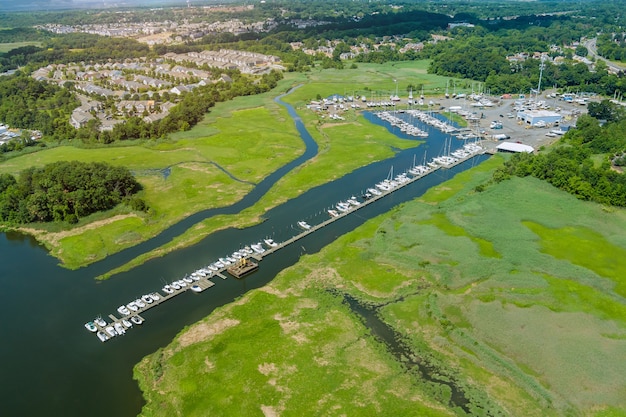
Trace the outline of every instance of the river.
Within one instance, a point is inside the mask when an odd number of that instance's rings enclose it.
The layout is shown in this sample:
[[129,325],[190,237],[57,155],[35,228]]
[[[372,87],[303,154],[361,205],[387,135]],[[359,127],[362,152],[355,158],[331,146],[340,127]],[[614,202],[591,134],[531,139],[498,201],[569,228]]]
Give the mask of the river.
[[[242,280],[214,278],[215,286],[200,294],[188,292],[144,314],[146,323],[109,342],[102,343],[82,325],[97,315],[108,316],[120,305],[148,292],[159,290],[163,285],[245,245],[269,236],[280,242],[297,233],[295,222],[305,219],[312,225],[327,218],[324,208],[363,190],[386,177],[391,167],[398,173],[410,167],[416,154],[419,160],[427,150],[429,158],[440,153],[447,136],[429,128],[431,135],[422,147],[396,153],[395,157],[363,167],[337,180],[313,189],[269,211],[263,223],[243,230],[229,229],[214,233],[195,245],[150,261],[141,266],[103,282],[94,281],[94,277],[153,247],[160,245],[202,218],[216,214],[217,210],[204,212],[176,225],[159,237],[86,268],[75,271],[66,270],[30,237],[11,233],[0,234],[0,311],[2,319],[0,416],[137,416],[143,403],[141,394],[132,376],[132,367],[144,356],[168,344],[179,331],[251,289],[264,285],[283,269],[295,263],[303,253],[314,253],[340,236],[372,218],[403,202],[408,201],[486,158],[481,155],[450,170],[440,170],[348,216],[263,259],[259,271]],[[279,170],[255,189],[254,196],[245,198],[246,202],[222,210],[235,213],[256,201],[274,182],[296,165]],[[385,124],[367,112],[366,117],[376,123]],[[311,156],[302,156],[297,164]]]

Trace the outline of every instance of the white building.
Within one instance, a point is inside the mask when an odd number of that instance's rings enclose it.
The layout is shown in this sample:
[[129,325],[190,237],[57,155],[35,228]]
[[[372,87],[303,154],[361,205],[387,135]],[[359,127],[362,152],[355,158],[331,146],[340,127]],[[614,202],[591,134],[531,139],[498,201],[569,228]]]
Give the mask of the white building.
[[517,118],[523,121],[532,126],[536,126],[537,124],[545,126],[551,126],[560,123],[562,119],[562,115],[558,113],[552,111],[544,110],[522,110],[517,113]]
[[498,152],[519,153],[530,153],[534,152],[534,148],[531,146],[518,143],[506,142],[501,142],[496,148]]

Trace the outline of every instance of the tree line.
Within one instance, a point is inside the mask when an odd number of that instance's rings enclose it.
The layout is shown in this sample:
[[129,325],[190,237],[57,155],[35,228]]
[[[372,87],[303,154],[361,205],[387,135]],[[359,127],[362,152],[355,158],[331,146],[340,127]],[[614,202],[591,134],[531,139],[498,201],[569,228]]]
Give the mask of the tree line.
[[62,161],[49,164],[39,168],[32,167],[22,171],[17,179],[12,174],[0,174],[0,221],[13,224],[22,224],[34,222],[66,222],[75,223],[81,218],[98,211],[109,210],[125,200],[133,209],[146,210],[145,202],[133,195],[142,188],[127,168],[114,166],[104,163],[85,163],[76,161],[66,162]]

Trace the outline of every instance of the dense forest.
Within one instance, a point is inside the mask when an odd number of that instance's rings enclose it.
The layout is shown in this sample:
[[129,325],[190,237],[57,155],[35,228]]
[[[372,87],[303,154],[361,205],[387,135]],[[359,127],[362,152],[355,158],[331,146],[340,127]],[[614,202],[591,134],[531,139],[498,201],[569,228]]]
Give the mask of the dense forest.
[[44,135],[52,135],[56,131],[68,131],[68,120],[73,110],[80,104],[69,90],[50,83],[39,82],[20,72],[12,76],[3,77],[0,81],[0,121],[16,128],[40,130]]
[[133,209],[146,210],[145,205],[142,200],[132,196],[142,188],[126,168],[113,166],[103,163],[86,163],[75,161],[71,162],[56,162],[40,168],[32,167],[22,172],[17,179],[9,174],[0,174],[0,220],[7,223],[20,224],[35,222],[63,222],[76,223],[80,218],[95,212],[111,209],[123,201],[127,201]]
[[[606,100],[600,103],[595,103],[590,109],[590,114],[579,116],[576,129],[567,133],[551,151],[538,154],[514,154],[503,167],[494,173],[494,180],[500,181],[512,175],[519,176],[532,176],[547,181],[555,186],[572,194],[580,199],[593,201],[603,204],[626,207],[626,175],[613,169],[615,159],[621,161],[626,150],[626,112],[617,105]],[[602,125],[598,118],[602,118]],[[598,156],[602,162],[598,163]]]

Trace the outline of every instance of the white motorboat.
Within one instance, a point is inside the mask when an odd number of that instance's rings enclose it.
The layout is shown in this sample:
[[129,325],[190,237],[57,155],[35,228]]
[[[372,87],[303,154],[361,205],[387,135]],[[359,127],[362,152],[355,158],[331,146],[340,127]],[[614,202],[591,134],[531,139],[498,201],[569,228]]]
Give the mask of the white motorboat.
[[307,230],[311,229],[311,227],[307,222],[303,221],[298,221],[297,223],[299,227],[300,227],[305,230]]
[[147,305],[140,299],[136,299],[135,301],[134,299],[134,304],[139,308],[143,308]]
[[97,337],[103,342],[107,341],[110,338],[104,332],[100,331],[97,332]]
[[213,263],[215,264],[212,264],[218,268],[218,269],[220,268],[224,268],[226,265],[222,262],[219,260]]
[[144,320],[141,317],[137,316],[132,316],[131,318],[131,322],[135,324],[142,324]]
[[132,323],[130,321],[126,319],[122,319],[122,323],[126,328],[130,328],[132,327]]
[[127,304],[127,308],[131,311],[137,311],[139,307],[138,307],[134,301]]
[[219,262],[223,264],[224,266],[228,266],[232,264],[233,263],[229,261],[225,258],[219,258]]
[[196,284],[195,284],[190,287],[191,290],[198,293],[203,291],[203,288]]
[[108,336],[113,337],[115,337],[117,334],[113,326],[108,326],[105,328],[105,332],[106,332]]
[[331,217],[338,217],[339,215],[339,213],[335,210],[330,209],[329,208],[328,213]]
[[265,239],[264,238],[264,243],[270,247],[277,247],[278,245],[273,239],[269,238]]
[[124,305],[122,305],[118,307],[117,310],[121,315],[125,316],[130,314],[130,310]]
[[186,287],[187,286],[187,282],[186,281],[181,279],[181,280],[176,281],[177,284],[182,287]]
[[383,194],[378,190],[374,188],[368,188],[367,191],[372,194],[376,196],[379,196]]
[[98,326],[102,328],[103,328],[107,325],[106,321],[99,316],[94,319],[94,323]]
[[203,274],[198,273],[200,272],[195,271],[190,274],[190,279],[191,277],[192,281],[198,281],[205,275]]
[[235,259],[236,260],[238,260],[242,258],[243,256],[238,252],[240,251],[236,251],[235,253],[234,251],[232,255],[231,253],[231,257]]
[[117,334],[120,335],[125,334],[125,329],[123,325],[119,322],[117,322],[114,324],[114,328]]
[[154,301],[158,301],[161,298],[159,294],[155,292],[153,292],[149,294],[152,298]]
[[166,293],[166,294],[170,294],[174,293],[174,289],[168,284],[162,288],[162,291]]
[[175,290],[180,290],[181,288],[181,286],[179,285],[177,281],[175,281],[170,284],[170,288],[174,289]]
[[252,244],[251,247],[254,252],[258,254],[261,254],[265,252],[265,249],[263,248],[261,243],[255,243],[257,244]]
[[152,298],[149,294],[146,294],[141,297],[141,299],[142,301],[147,304],[151,304],[154,300]]
[[225,259],[228,261],[232,264],[234,264],[236,261],[237,260],[229,256],[228,255]]
[[97,328],[94,322],[91,321],[84,324],[85,328],[91,332],[97,332]]
[[361,205],[361,204],[354,196],[347,200],[347,201],[349,204],[355,206],[355,207]]
[[186,276],[182,279],[185,283],[189,284],[193,283],[194,280],[191,278]]
[[248,246],[247,246],[240,250],[242,251],[247,254],[248,254],[248,255],[253,253],[253,250]]

